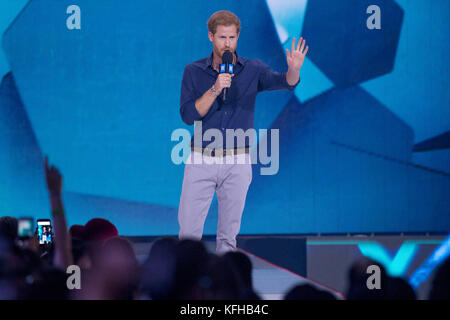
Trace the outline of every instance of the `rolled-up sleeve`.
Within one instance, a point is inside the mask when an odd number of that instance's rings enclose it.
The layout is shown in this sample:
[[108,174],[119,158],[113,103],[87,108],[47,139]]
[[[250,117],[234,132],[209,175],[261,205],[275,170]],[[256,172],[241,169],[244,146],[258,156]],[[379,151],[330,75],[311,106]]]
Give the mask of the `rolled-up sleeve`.
[[198,112],[195,106],[195,101],[199,98],[195,94],[194,83],[192,79],[192,72],[188,65],[184,70],[181,89],[180,102],[180,112],[182,119],[187,125],[191,125],[197,120],[201,120],[202,116]]
[[275,90],[294,90],[300,82],[300,76],[297,83],[293,86],[289,85],[286,79],[286,73],[280,73],[273,70],[268,66],[258,59],[254,59],[260,71],[259,73],[258,86],[258,91]]

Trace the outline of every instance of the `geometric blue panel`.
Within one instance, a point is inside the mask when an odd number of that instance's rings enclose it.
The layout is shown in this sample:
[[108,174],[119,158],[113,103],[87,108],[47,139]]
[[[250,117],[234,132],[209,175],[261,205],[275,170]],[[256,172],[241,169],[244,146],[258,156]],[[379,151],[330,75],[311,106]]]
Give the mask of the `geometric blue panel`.
[[0,187],[0,215],[8,215],[17,217],[24,216],[33,216],[37,218],[48,218],[50,212],[43,168],[43,158],[38,144],[20,97],[17,91],[13,75],[10,71],[3,78],[0,85],[0,173],[1,180]]
[[[336,86],[341,88],[350,86],[391,72],[393,68],[404,14],[402,9],[392,0],[360,0],[356,1],[350,0],[331,1],[327,0],[308,1],[306,14],[303,27],[303,36],[311,41],[315,49],[308,53],[309,57]],[[366,9],[371,5],[378,5],[381,10],[381,29],[369,30],[366,25],[366,20],[373,14],[367,14]]]
[[433,150],[425,152],[414,152],[412,156],[412,162],[416,164],[444,172],[450,174],[450,149],[444,149],[442,150]]
[[276,176],[259,176],[260,165],[254,165],[252,186],[249,190],[242,225],[242,233],[318,233],[432,231],[441,232],[450,229],[450,220],[448,215],[450,186],[450,176],[444,173],[417,166],[410,162],[413,142],[413,134],[410,128],[376,100],[359,87],[353,87],[343,90],[333,89],[301,105],[296,98],[292,99],[271,127],[280,129],[280,170]]
[[[450,0],[436,0],[432,1],[426,0],[396,0],[397,4],[401,6],[405,13],[403,21],[401,35],[398,46],[394,70],[390,73],[361,84],[363,88],[387,106],[414,130],[415,138],[415,143],[434,137],[450,130],[450,92],[449,88],[450,70],[450,29],[449,24]],[[382,21],[385,12],[382,8]],[[418,42],[417,39],[425,39]]]
[[308,0],[298,0],[294,1],[290,0],[266,0],[269,9],[272,17],[273,18],[280,42],[284,44],[290,44],[288,40],[292,39],[292,37],[299,39],[302,32],[303,21]]
[[[0,3],[0,34],[4,34],[3,33],[25,5],[29,0],[2,0]],[[2,78],[10,69],[6,60],[3,50],[0,50],[0,78]]]
[[[81,30],[67,30],[66,24],[68,1],[33,0],[24,10],[4,35],[3,44],[31,122],[42,150],[65,174],[65,184],[68,191],[170,206],[178,206],[184,167],[171,163],[171,150],[175,143],[170,140],[172,131],[184,126],[179,113],[179,95],[183,70],[186,64],[211,54],[211,45],[207,37],[206,21],[213,12],[226,7],[240,17],[242,24],[238,53],[251,59],[258,57],[277,71],[283,72],[287,70],[285,53],[280,45],[266,3],[258,0],[247,1],[244,8],[239,0],[231,0],[214,3],[210,1],[176,2],[138,0],[131,2],[119,0],[81,0],[76,3],[81,9]],[[260,95],[257,100],[255,125],[269,127],[293,92],[272,92]],[[36,18],[46,16],[37,23]],[[258,38],[255,34],[265,35]]]
[[64,192],[64,200],[67,218],[69,225],[78,224],[85,224],[94,217],[100,217],[109,220],[118,228],[119,234],[128,236],[151,235],[174,235],[178,233],[177,208],[163,206],[152,204],[140,203],[124,200],[108,198],[91,195],[87,195],[69,192]]
[[450,131],[445,133],[444,133],[437,136],[415,144],[413,152],[417,152],[426,151],[440,149],[450,149]]
[[[310,47],[301,74],[301,82],[295,91],[263,92],[257,96],[255,112],[255,128],[280,128],[279,172],[272,176],[261,176],[259,164],[253,166],[253,180],[249,190],[240,234],[442,231],[449,231],[450,155],[446,149],[415,153],[413,147],[430,150],[445,145],[448,129],[448,104],[449,53],[447,9],[448,1],[331,0],[267,1],[253,0],[247,0],[244,7],[240,0],[171,2],[164,1],[80,0],[75,3],[69,1],[31,0],[3,36],[3,47],[12,71],[4,80],[0,89],[0,177],[3,183],[0,195],[0,208],[5,214],[44,217],[49,211],[41,155],[48,155],[64,176],[64,194],[69,224],[84,223],[94,217],[107,218],[116,224],[121,234],[134,235],[177,234],[178,226],[176,217],[184,168],[171,163],[171,133],[178,128],[189,128],[181,120],[179,109],[181,79],[185,65],[211,54],[211,45],[207,37],[206,21],[213,12],[226,8],[240,16],[242,27],[237,52],[248,59],[259,58],[278,72],[286,72],[285,46],[301,33]],[[366,8],[373,3],[381,8],[381,30],[368,30]],[[68,30],[66,8],[76,3],[81,9],[81,30]],[[213,201],[204,234],[215,234],[217,226],[217,201]]]

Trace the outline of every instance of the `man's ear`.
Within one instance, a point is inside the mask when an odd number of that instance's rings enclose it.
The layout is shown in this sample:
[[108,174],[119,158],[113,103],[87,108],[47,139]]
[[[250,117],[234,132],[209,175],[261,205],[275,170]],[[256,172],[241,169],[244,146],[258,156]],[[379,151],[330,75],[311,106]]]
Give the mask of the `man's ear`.
[[212,32],[208,32],[208,37],[211,42],[213,42],[214,34]]

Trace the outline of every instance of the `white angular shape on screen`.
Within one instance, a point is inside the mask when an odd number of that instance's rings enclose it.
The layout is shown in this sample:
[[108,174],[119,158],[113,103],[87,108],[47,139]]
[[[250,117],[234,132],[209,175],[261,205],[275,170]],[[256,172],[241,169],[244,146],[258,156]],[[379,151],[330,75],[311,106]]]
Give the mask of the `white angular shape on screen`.
[[[9,26],[27,3],[29,0],[2,0],[0,3],[0,34],[1,36]],[[0,80],[10,69],[6,58],[3,52],[0,47]]]
[[289,36],[286,30],[284,29],[282,25],[278,24],[276,24],[276,30],[281,43],[284,44],[289,38]]
[[301,34],[305,12],[306,12],[307,0],[266,0],[269,9],[277,29],[281,44],[284,43],[286,39],[283,40],[283,34],[280,34],[279,30],[286,31],[289,36],[298,38],[298,35]]

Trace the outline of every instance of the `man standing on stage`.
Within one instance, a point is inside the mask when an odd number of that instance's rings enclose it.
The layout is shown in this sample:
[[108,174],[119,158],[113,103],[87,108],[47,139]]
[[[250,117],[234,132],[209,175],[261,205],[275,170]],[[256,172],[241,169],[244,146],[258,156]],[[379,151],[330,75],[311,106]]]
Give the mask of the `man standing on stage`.
[[[277,73],[258,59],[248,60],[237,54],[236,50],[240,29],[240,22],[237,16],[228,11],[220,11],[213,14],[208,21],[208,36],[213,46],[213,52],[210,56],[187,65],[184,71],[181,90],[180,109],[181,117],[186,124],[191,125],[196,121],[201,121],[201,131],[195,130],[192,142],[190,159],[197,159],[186,163],[178,213],[178,219],[180,227],[179,238],[201,240],[205,220],[215,191],[218,199],[218,223],[216,252],[221,254],[227,251],[236,249],[236,237],[239,231],[247,193],[252,177],[252,171],[249,150],[251,146],[245,138],[243,144],[227,148],[227,140],[219,141],[221,147],[212,151],[205,147],[211,142],[196,138],[196,134],[201,135],[208,129],[220,130],[224,138],[228,129],[245,131],[254,127],[254,109],[257,92],[267,90],[293,90],[300,81],[300,72],[308,47],[301,38],[296,46],[293,38],[291,51],[286,50],[288,70],[286,73]],[[230,51],[233,56],[234,74],[220,73],[219,69],[224,51]],[[214,163],[215,157],[224,157],[222,163]],[[224,97],[224,89],[228,90]],[[199,157],[202,163],[197,163]]]

